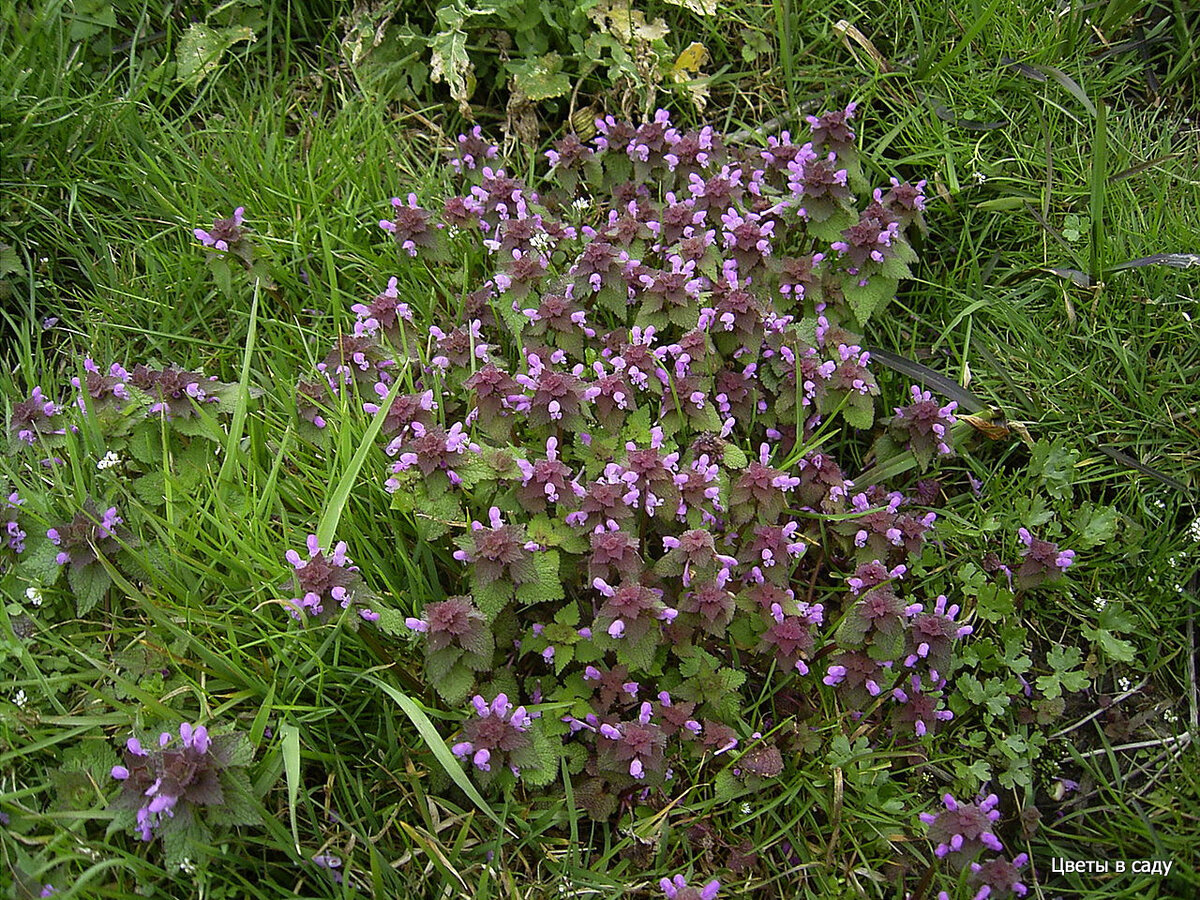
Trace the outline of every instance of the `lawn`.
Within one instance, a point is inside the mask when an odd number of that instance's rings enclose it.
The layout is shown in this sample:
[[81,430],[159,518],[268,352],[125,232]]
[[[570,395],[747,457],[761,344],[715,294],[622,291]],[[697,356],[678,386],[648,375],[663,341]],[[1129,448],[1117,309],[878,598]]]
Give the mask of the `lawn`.
[[1200,17],[1182,0],[1060,4],[724,0],[349,4],[328,2],[199,4],[45,0],[0,10],[0,488],[0,885],[11,897],[343,897],[1184,898],[1200,894],[1200,714],[1195,627],[1200,567],[1200,360],[1194,322],[1200,260],[1200,131],[1196,117]]

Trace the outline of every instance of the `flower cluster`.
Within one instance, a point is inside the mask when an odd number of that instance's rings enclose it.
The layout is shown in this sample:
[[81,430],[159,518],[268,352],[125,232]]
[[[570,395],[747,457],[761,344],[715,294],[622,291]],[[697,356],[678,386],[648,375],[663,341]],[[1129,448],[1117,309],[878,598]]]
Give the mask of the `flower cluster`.
[[688,886],[683,875],[676,875],[672,880],[664,877],[660,881],[660,887],[666,896],[668,900],[715,900],[720,890],[720,884],[717,879],[713,879],[701,888],[692,887]]
[[78,570],[94,563],[101,557],[112,560],[120,549],[122,540],[127,540],[128,532],[121,528],[125,520],[118,514],[116,507],[110,507],[101,513],[90,499],[70,521],[47,530],[46,535],[50,542],[59,548],[56,558],[57,565],[71,567]]
[[[836,448],[805,449],[814,433],[836,415],[856,429],[871,426],[878,393],[869,354],[851,329],[884,303],[914,257],[905,232],[921,225],[922,188],[895,180],[857,202],[864,188],[854,156],[851,107],[813,119],[811,140],[774,136],[765,151],[724,141],[713,129],[677,129],[664,111],[638,126],[603,117],[592,143],[568,134],[548,154],[552,180],[541,194],[501,168],[479,129],[460,137],[452,161],[466,188],[436,211],[409,194],[380,225],[400,243],[398,263],[438,262],[446,246],[479,265],[480,287],[468,295],[453,327],[434,321],[421,330],[395,279],[372,302],[355,305],[359,377],[331,381],[328,394],[368,386],[378,398],[391,394],[391,363],[404,359],[411,385],[387,411],[370,399],[365,410],[383,414],[391,465],[385,484],[398,506],[435,522],[438,535],[466,520],[452,554],[469,589],[402,621],[422,641],[427,676],[446,700],[457,704],[499,667],[512,671],[522,697],[537,704],[545,672],[585,690],[555,722],[505,718],[512,682],[505,680],[499,707],[478,699],[456,752],[493,777],[514,765],[533,784],[547,773],[497,757],[500,739],[573,743],[583,805],[602,817],[620,792],[654,790],[695,753],[734,749],[738,687],[773,670],[804,678],[823,650],[831,661],[818,676],[853,710],[918,739],[950,716],[944,702],[956,642],[970,633],[947,598],[913,603],[896,582],[935,524],[936,513],[920,508],[923,494],[855,487],[835,459]],[[945,456],[955,408],[918,391],[892,422],[897,441]],[[767,779],[783,770],[780,749],[769,742],[749,755]],[[852,571],[851,591],[818,600],[797,587],[836,581]],[[732,639],[738,646],[742,671],[731,670],[711,650]],[[301,414],[320,427],[326,419],[311,403]],[[844,622],[827,649],[826,620]]]
[[1046,582],[1058,580],[1074,562],[1075,552],[1071,550],[1061,550],[1056,543],[1035,538],[1023,527],[1018,530],[1018,538],[1025,548],[1022,552],[1022,561],[1015,574],[1018,587],[1028,589]]
[[[997,856],[983,862],[975,859],[984,848],[998,854],[1003,851],[1003,844],[992,829],[1000,819],[999,800],[994,793],[972,803],[960,803],[949,793],[942,797],[945,809],[937,813],[921,813],[919,818],[927,826],[929,839],[936,842],[934,853],[939,859],[948,859],[955,868],[969,870],[968,882],[976,889],[972,900],[1001,900],[1007,896],[1026,896],[1027,888],[1020,880],[1019,870],[1028,862],[1028,856],[1022,853],[1010,860]],[[943,891],[938,894],[939,900],[949,900],[949,895]]]
[[521,764],[529,761],[533,747],[529,733],[532,718],[524,706],[514,707],[505,694],[500,693],[490,703],[478,694],[472,699],[472,706],[476,715],[468,720],[463,730],[463,740],[452,746],[452,753],[461,758],[468,758],[477,770],[489,774],[494,767],[506,767],[515,775],[519,774]]
[[178,729],[178,739],[170,732],[162,732],[148,748],[135,736],[126,742],[122,763],[112,767],[111,777],[121,783],[121,791],[111,805],[131,818],[141,840],[148,842],[172,828],[184,829],[194,824],[200,826],[201,810],[225,811],[224,819],[232,824],[249,823],[256,818],[245,813],[230,815],[228,811],[243,806],[252,790],[242,767],[249,763],[250,749],[243,736],[233,734],[211,735],[205,726],[183,722]]
[[[22,526],[21,522],[20,507],[26,503],[14,489],[5,496],[0,507],[0,517],[3,521],[3,529],[0,533],[0,552],[7,553],[14,555],[23,553],[25,549],[26,532]],[[4,572],[4,566],[0,564],[0,572]],[[0,496],[4,496],[6,492],[0,490]]]
[[954,401],[942,405],[934,400],[930,392],[913,385],[910,390],[913,402],[906,407],[895,407],[895,415],[890,424],[891,433],[897,442],[911,451],[925,469],[935,455],[950,455],[953,451],[949,441],[949,430],[957,420],[954,414],[958,404]]
[[367,607],[358,608],[358,604],[365,594],[358,568],[349,564],[346,542],[338,542],[331,553],[327,557],[316,534],[309,534],[306,543],[308,558],[304,560],[296,550],[287,550],[286,558],[295,571],[284,587],[293,589],[299,595],[286,601],[289,614],[298,621],[307,616],[327,621],[340,610],[355,607],[360,617],[367,621],[376,621],[380,615]]

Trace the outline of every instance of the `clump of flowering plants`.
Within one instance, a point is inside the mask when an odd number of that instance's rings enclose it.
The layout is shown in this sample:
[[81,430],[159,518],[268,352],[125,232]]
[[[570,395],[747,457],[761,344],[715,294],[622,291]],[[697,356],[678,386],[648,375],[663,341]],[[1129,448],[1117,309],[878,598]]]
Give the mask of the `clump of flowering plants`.
[[[466,258],[479,287],[466,297],[456,323],[434,322],[423,333],[393,281],[373,302],[357,306],[355,363],[336,374],[318,372],[331,393],[361,391],[366,411],[383,415],[391,462],[384,485],[430,541],[451,534],[460,592],[403,618],[385,610],[381,627],[419,636],[431,685],[452,705],[476,698],[454,752],[491,780],[502,769],[532,785],[554,778],[560,755],[579,779],[575,794],[594,816],[608,816],[620,802],[647,798],[704,757],[744,758],[723,789],[765,784],[784,770],[779,744],[761,736],[741,718],[740,690],[774,677],[794,680],[796,690],[832,691],[846,707],[898,742],[919,742],[952,717],[946,703],[956,644],[971,632],[948,599],[913,596],[902,579],[938,518],[915,494],[854,482],[821,436],[839,424],[850,434],[873,426],[878,389],[870,356],[854,332],[885,306],[915,258],[907,235],[922,226],[923,185],[898,181],[871,191],[855,158],[852,107],[811,120],[809,136],[772,136],[765,148],[729,143],[712,129],[678,130],[663,111],[641,127],[604,119],[590,145],[568,135],[547,154],[551,169],[542,194],[508,173],[490,147],[455,162],[464,191],[436,205],[408,194],[379,225],[399,245],[398,266]],[[924,466],[953,453],[954,407],[914,387],[913,402],[890,419],[890,440]],[[524,766],[509,758],[548,739],[561,751]]]
[[117,813],[109,827],[110,832],[132,828],[144,843],[161,838],[165,846],[168,865],[177,865],[182,858],[203,859],[213,826],[254,825],[261,820],[247,770],[254,752],[245,735],[234,733],[210,733],[206,727],[183,722],[176,734],[164,730],[152,740],[127,739],[121,763],[113,766],[110,775],[121,786],[111,805]]

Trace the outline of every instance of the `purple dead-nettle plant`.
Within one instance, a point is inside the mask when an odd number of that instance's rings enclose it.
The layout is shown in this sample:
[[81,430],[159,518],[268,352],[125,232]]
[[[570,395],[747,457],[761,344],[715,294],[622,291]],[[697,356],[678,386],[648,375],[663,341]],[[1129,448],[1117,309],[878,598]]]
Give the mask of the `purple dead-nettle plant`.
[[157,835],[166,836],[173,829],[205,828],[205,820],[230,824],[254,824],[258,817],[246,811],[255,805],[252,790],[245,768],[250,762],[252,750],[242,734],[211,735],[206,727],[185,722],[178,728],[178,739],[171,732],[162,732],[149,748],[136,738],[127,739],[123,762],[112,768],[110,776],[121,783],[121,791],[111,805],[119,812],[114,827],[126,820],[135,827],[141,840],[149,842]]
[[861,710],[865,708],[891,684],[894,677],[891,673],[893,661],[872,659],[864,650],[845,651],[834,656],[822,681],[829,686],[837,687],[839,695],[848,708]]
[[192,233],[204,246],[222,252],[232,252],[237,253],[242,247],[246,237],[245,231],[241,227],[244,220],[245,207],[237,207],[229,218],[215,220],[210,231],[196,227]]
[[1022,552],[1022,561],[1015,573],[1017,585],[1022,589],[1033,588],[1047,582],[1057,581],[1073,563],[1076,553],[1072,550],[1061,550],[1056,543],[1035,538],[1025,527],[1018,529],[1018,538],[1025,548]]
[[992,829],[1000,817],[998,796],[991,794],[974,803],[960,803],[948,792],[942,798],[945,809],[938,813],[921,813],[919,818],[927,826],[929,839],[935,842],[935,856],[942,858],[954,853],[959,860],[966,860],[984,848],[1000,853],[1004,848]]
[[531,582],[538,576],[533,554],[541,549],[537,543],[527,539],[524,527],[505,523],[501,511],[493,505],[488,512],[489,526],[472,520],[470,533],[456,540],[460,549],[454,552],[455,559],[472,565],[475,577],[481,585],[487,585],[503,579],[515,585]]
[[769,611],[769,624],[762,636],[757,650],[761,653],[772,653],[781,667],[785,670],[794,668],[800,675],[808,675],[809,669],[806,660],[812,657],[815,645],[814,629],[823,624],[823,604],[810,605],[792,600],[785,604],[771,603]]
[[[872,191],[856,158],[852,105],[809,121],[813,134],[771,136],[765,147],[729,146],[713,129],[679,130],[662,111],[640,126],[602,117],[591,143],[570,134],[555,143],[542,196],[506,170],[479,130],[458,140],[459,196],[404,213],[454,240],[474,269],[452,324],[433,322],[418,342],[425,373],[387,419],[388,451],[395,459],[387,484],[400,508],[428,503],[443,524],[472,523],[455,541],[461,595],[406,621],[422,637],[428,678],[452,707],[475,691],[476,678],[527,702],[560,701],[568,708],[526,733],[550,741],[551,767],[521,770],[526,784],[556,774],[569,743],[580,802],[596,818],[609,818],[622,802],[641,802],[676,768],[737,746],[736,714],[742,682],[760,687],[770,671],[806,672],[829,659],[817,676],[854,718],[907,739],[946,719],[944,698],[959,642],[970,632],[946,597],[916,603],[900,580],[922,550],[953,483],[899,490],[894,483],[855,487],[843,444],[874,425],[878,386],[857,328],[889,301],[914,258],[907,235],[923,225],[924,185],[894,179]],[[938,459],[948,453],[955,408],[921,392],[889,422],[892,444]],[[470,760],[483,748],[488,770],[507,778],[487,741],[468,740]],[[388,323],[366,306],[357,310],[362,332],[383,333]],[[379,303],[399,325],[397,289]],[[766,779],[778,771],[769,753],[754,758]],[[738,670],[730,665],[729,642],[738,646]],[[468,729],[485,720],[477,706]]]
[[664,604],[662,589],[648,587],[636,581],[623,582],[616,588],[597,576],[593,581],[594,589],[605,598],[596,615],[595,627],[605,632],[614,640],[624,639],[631,643],[637,643],[661,622],[671,623],[675,618],[678,611]]
[[306,540],[308,559],[303,558],[296,550],[288,550],[285,557],[295,570],[283,588],[295,591],[298,595],[285,602],[289,613],[297,621],[302,621],[307,617],[326,621],[335,616],[342,610],[354,607],[364,621],[377,621],[380,615],[367,607],[358,608],[367,593],[357,567],[353,566],[347,555],[347,543],[338,541],[331,554],[326,555],[317,536],[311,533]]
[[457,144],[449,157],[449,164],[456,170],[461,172],[479,169],[489,160],[496,158],[499,152],[499,146],[488,141],[483,137],[482,128],[476,124],[469,134],[460,134],[457,139]]
[[906,732],[910,730],[919,738],[936,730],[937,723],[951,720],[954,716],[951,711],[940,707],[944,703],[943,688],[946,682],[936,670],[931,670],[930,677],[934,684],[931,689],[926,689],[919,674],[912,674],[909,679],[908,688],[897,687],[892,690],[892,697],[901,704],[893,708],[893,722],[898,729]]
[[102,512],[89,499],[82,509],[70,521],[47,530],[46,534],[51,543],[59,548],[55,560],[57,564],[78,570],[96,563],[101,557],[110,561],[114,560],[123,541],[127,543],[131,535],[123,526],[124,520],[118,513],[116,507],[110,507]]
[[148,412],[152,415],[161,415],[168,419],[186,419],[195,416],[195,404],[216,403],[219,398],[211,394],[207,388],[217,382],[217,376],[210,376],[181,369],[172,365],[159,370],[140,364],[133,369],[128,382],[149,399]]
[[954,414],[957,407],[955,400],[943,405],[935,401],[929,391],[914,385],[910,389],[913,401],[909,406],[895,408],[895,415],[890,424],[890,431],[897,443],[909,449],[917,459],[923,469],[928,467],[935,455],[950,455],[954,452],[950,440],[949,430],[957,420]]
[[[127,387],[131,376],[119,363],[112,363],[107,372],[103,372],[91,358],[85,358],[84,363],[85,374],[82,380],[77,376],[71,378],[71,385],[81,392],[77,399],[77,404],[80,410],[86,413],[89,401],[93,409],[115,405],[130,399]],[[83,395],[84,391],[87,395],[87,400]]]
[[688,886],[686,880],[683,875],[675,875],[673,879],[661,878],[659,885],[668,900],[715,900],[720,890],[720,882],[715,878],[700,888]]
[[415,468],[426,479],[435,473],[441,474],[454,485],[462,480],[454,468],[465,462],[467,453],[479,454],[479,445],[471,441],[468,433],[461,422],[454,423],[448,431],[437,425],[426,426],[415,420],[407,431],[391,442],[386,449],[388,455],[398,457],[391,469],[393,476],[385,482],[385,488],[391,493],[401,489],[402,483],[396,476]]
[[396,197],[391,198],[393,220],[380,220],[379,227],[392,235],[399,247],[411,257],[416,257],[419,249],[434,251],[438,246],[439,231],[444,225],[433,221],[433,213],[419,206],[415,193],[408,193],[406,201]]
[[982,863],[974,862],[969,864],[970,873],[968,880],[971,886],[978,888],[971,900],[1000,900],[1012,896],[1024,897],[1028,892],[1027,886],[1022,882],[1019,870],[1025,866],[1029,858],[1027,854],[1020,853],[1010,861],[1001,856]]
[[952,665],[954,641],[962,639],[973,632],[973,625],[959,625],[955,620],[961,608],[956,604],[947,605],[949,599],[944,595],[938,595],[932,610],[926,611],[924,604],[913,604],[908,608],[913,615],[908,635],[910,654],[904,659],[904,665],[910,668],[922,663],[933,671],[949,672]]
[[615,781],[629,783],[629,778],[636,782],[661,780],[666,774],[665,750],[667,742],[667,735],[659,724],[653,721],[654,705],[644,700],[640,705],[636,719],[614,723],[604,722],[597,727],[598,764],[602,770],[611,770]]
[[19,441],[32,445],[41,437],[66,434],[59,417],[62,410],[61,406],[45,397],[40,386],[35,386],[29,398],[14,405],[9,424],[10,430]]
[[532,718],[524,706],[513,707],[504,693],[500,693],[490,703],[478,694],[471,700],[475,715],[469,718],[463,728],[462,740],[451,748],[455,756],[469,760],[479,772],[489,773],[496,769],[507,768],[518,776],[522,763],[528,760],[533,747],[530,732]]
[[[434,413],[439,409],[432,390],[428,390],[421,393],[399,394],[394,398],[384,417],[381,433],[389,438],[402,434],[416,422],[427,428],[435,424]],[[377,382],[372,389],[381,400],[386,400],[391,388],[386,382]],[[382,408],[381,403],[367,402],[362,404],[364,412],[373,416]]]
[[315,367],[334,387],[356,383],[363,387],[379,380],[391,380],[390,370],[395,364],[388,350],[382,346],[373,335],[343,334],[336,339],[328,353]]
[[[405,344],[404,330],[406,323],[411,325],[414,317],[410,306],[399,299],[398,278],[391,277],[386,289],[367,303],[356,303],[350,308],[357,316],[354,331],[355,336],[374,335],[381,332],[396,350],[402,349]],[[410,343],[410,351],[415,351],[416,347],[415,343]]]
[[[22,527],[21,522],[20,507],[24,505],[26,501],[21,498],[18,491],[13,490],[7,494],[0,507],[0,518],[4,524],[3,530],[0,534],[0,550],[9,551],[14,555],[23,553],[25,549],[26,532]],[[4,567],[0,564],[0,572],[4,572]],[[4,492],[0,491],[0,496],[4,496]]]

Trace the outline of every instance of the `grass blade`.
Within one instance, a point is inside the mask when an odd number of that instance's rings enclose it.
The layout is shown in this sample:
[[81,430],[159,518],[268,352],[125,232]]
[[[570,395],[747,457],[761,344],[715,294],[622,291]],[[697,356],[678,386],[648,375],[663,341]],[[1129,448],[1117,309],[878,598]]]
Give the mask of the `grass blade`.
[[419,703],[396,689],[374,678],[369,680],[393,699],[417,729],[422,738],[449,776],[455,783],[479,809],[498,825],[515,835],[491,808],[465,773],[446,745],[444,740]]
[[351,491],[367,455],[370,451],[388,413],[403,384],[403,380],[397,377],[362,438],[358,448],[334,490],[317,526],[316,534],[322,547],[329,548]]
[[279,729],[287,784],[289,819],[296,852],[300,854],[300,846],[297,823],[297,802],[300,783],[300,735],[297,727],[289,723],[281,723]]

